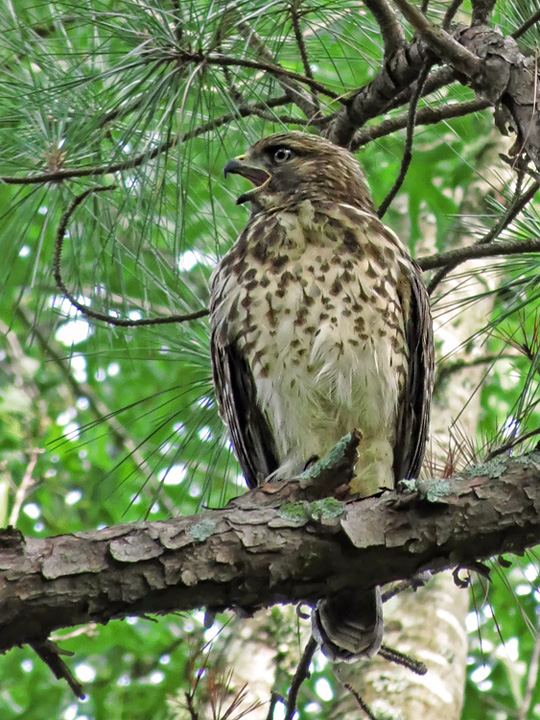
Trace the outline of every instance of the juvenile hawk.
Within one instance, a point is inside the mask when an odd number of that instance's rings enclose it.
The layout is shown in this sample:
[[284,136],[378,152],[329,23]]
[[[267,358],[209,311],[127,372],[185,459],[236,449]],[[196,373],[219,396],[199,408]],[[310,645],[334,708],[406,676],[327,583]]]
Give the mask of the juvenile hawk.
[[[238,173],[255,185],[238,198],[238,203],[251,202],[252,214],[243,232],[213,273],[210,312],[213,375],[220,412],[228,428],[233,446],[250,488],[268,477],[287,478],[300,473],[310,457],[323,455],[344,435],[357,427],[362,435],[352,488],[364,497],[394,486],[400,478],[418,476],[427,435],[432,384],[433,345],[428,300],[420,274],[405,245],[378,219],[362,172],[355,158],[347,151],[319,137],[298,132],[281,132],[257,142],[244,155],[227,162],[224,173]],[[368,591],[344,590],[319,602],[313,614],[314,634],[326,655],[340,660],[376,654],[382,639],[382,615],[379,589]]]

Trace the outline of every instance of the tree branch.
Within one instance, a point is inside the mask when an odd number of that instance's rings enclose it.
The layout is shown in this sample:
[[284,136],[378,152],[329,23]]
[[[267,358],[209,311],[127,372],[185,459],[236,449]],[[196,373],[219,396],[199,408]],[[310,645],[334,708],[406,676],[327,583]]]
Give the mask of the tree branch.
[[532,252],[540,252],[540,238],[532,238],[525,240],[517,240],[499,241],[486,244],[475,244],[468,246],[458,248],[442,253],[421,257],[416,261],[422,270],[429,270],[446,266],[451,264],[453,269],[459,264],[468,260],[485,257],[502,256]]
[[[415,126],[434,124],[444,120],[460,117],[483,110],[491,105],[487,100],[474,99],[469,101],[438,106],[434,108],[425,106],[417,111],[415,121]],[[408,112],[383,120],[380,124],[370,126],[357,131],[351,146],[351,150],[356,150],[374,140],[388,135],[408,126],[409,114]]]
[[207,606],[217,609],[239,607],[248,612],[273,603],[315,600],[346,587],[366,588],[411,576],[423,570],[437,571],[507,552],[519,552],[540,541],[540,453],[536,452],[513,459],[497,459],[447,479],[406,484],[409,489],[359,501],[313,500],[333,486],[344,496],[351,475],[358,435],[346,438],[326,457],[297,480],[268,483],[230,502],[227,507],[169,521],[119,525],[95,531],[47,538],[26,538],[11,528],[0,533],[0,647],[2,651],[22,643],[43,641],[52,630],[90,621],[104,623],[113,618],[181,610]]
[[404,44],[406,40],[404,31],[394,11],[387,0],[364,0],[364,3],[371,13],[379,25],[384,44],[384,52],[385,56],[389,57]]
[[[109,163],[95,166],[66,168],[37,174],[32,176],[0,176],[0,183],[15,185],[43,184],[49,182],[61,182],[68,179],[100,176],[130,170],[138,167],[181,144],[208,132],[215,130],[231,122],[238,117],[246,117],[256,113],[260,110],[276,107],[290,102],[287,97],[281,96],[277,98],[271,98],[267,101],[240,107],[233,113],[228,113],[200,125],[180,135],[174,135],[168,140],[157,145],[152,148],[118,163]],[[110,113],[101,121],[109,120]]]

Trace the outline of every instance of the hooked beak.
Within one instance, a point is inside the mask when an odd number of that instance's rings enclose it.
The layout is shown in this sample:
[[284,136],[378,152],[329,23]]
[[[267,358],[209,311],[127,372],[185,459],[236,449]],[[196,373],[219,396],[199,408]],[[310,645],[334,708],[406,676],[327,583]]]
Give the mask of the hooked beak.
[[241,195],[237,200],[237,204],[241,204],[249,200],[256,191],[270,180],[271,176],[267,171],[260,167],[255,165],[251,165],[246,162],[246,156],[242,155],[228,161],[224,167],[223,172],[225,177],[230,173],[240,175],[251,181],[255,187]]

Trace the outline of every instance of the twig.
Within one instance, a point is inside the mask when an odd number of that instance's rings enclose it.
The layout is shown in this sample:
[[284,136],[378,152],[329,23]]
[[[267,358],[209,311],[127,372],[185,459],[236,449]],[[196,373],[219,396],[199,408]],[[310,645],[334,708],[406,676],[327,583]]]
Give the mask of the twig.
[[317,648],[317,643],[311,636],[307,643],[291,683],[287,700],[287,708],[284,720],[292,720],[295,713],[298,693],[302,684],[309,676],[309,666],[313,656]]
[[[491,103],[484,99],[474,99],[466,102],[442,105],[435,108],[426,107],[420,108],[417,112],[415,120],[415,126],[435,124],[443,120],[460,117],[489,108]],[[375,139],[381,138],[406,127],[408,123],[409,113],[402,113],[386,120],[377,125],[373,125],[357,131],[350,149],[353,151]]]
[[32,448],[30,451],[30,455],[23,477],[19,486],[16,491],[14,503],[8,521],[8,525],[14,527],[16,526],[22,505],[26,498],[29,488],[34,484],[33,473],[39,455],[42,451],[36,448]]
[[[312,70],[300,23],[300,19],[297,10],[296,4],[293,0],[289,6],[292,26],[296,42],[302,60],[305,76],[314,79]],[[315,90],[311,94],[312,101],[316,111],[320,111],[320,105],[318,97]]]
[[[453,68],[446,66],[433,71],[428,77],[425,83],[422,93],[422,97],[429,95],[442,88],[456,81],[456,73]],[[393,95],[389,105],[384,109],[387,111],[409,104],[415,84],[411,84],[406,87],[402,88],[399,92]],[[415,80],[423,67],[419,67],[418,72],[414,80]]]
[[82,685],[76,680],[71,671],[60,656],[60,654],[73,655],[73,653],[68,651],[63,651],[54,643],[50,640],[39,642],[29,643],[36,653],[51,670],[57,679],[65,679],[76,696],[80,699],[84,699],[85,696]]
[[186,691],[185,694],[187,710],[188,710],[190,720],[199,720],[199,716],[195,708],[194,701],[194,693]]
[[422,270],[429,270],[442,267],[445,268],[448,264],[452,264],[452,270],[459,264],[468,260],[501,255],[511,255],[532,252],[540,252],[540,238],[532,238],[525,240],[513,240],[493,242],[487,245],[474,244],[470,246],[462,247],[442,253],[421,257],[416,261]]
[[453,0],[451,4],[448,8],[444,16],[442,26],[443,30],[448,30],[457,11],[462,4],[463,0]]
[[102,321],[108,324],[121,327],[135,327],[153,325],[159,325],[182,322],[197,319],[208,315],[208,309],[206,308],[186,314],[174,314],[169,316],[135,320],[111,317],[110,315],[92,310],[78,301],[67,287],[61,275],[61,257],[67,226],[76,208],[91,194],[116,189],[115,185],[92,187],[77,196],[62,217],[56,234],[53,264],[53,274],[58,288],[67,299],[85,316],[93,319]]
[[387,0],[364,0],[364,3],[371,13],[379,25],[384,45],[384,52],[385,56],[390,56],[401,46],[405,43],[406,38],[402,27],[394,11]]
[[344,684],[345,689],[349,691],[353,696],[360,707],[370,720],[377,720],[379,719],[375,716],[370,708],[359,694],[348,682]]
[[271,693],[269,706],[267,715],[265,720],[273,720],[274,716],[275,709],[278,703],[281,699],[280,695],[274,691]]
[[486,458],[486,462],[490,461],[493,458],[506,453],[518,445],[526,440],[536,436],[540,435],[540,428],[536,428],[519,436],[514,438],[503,445],[498,447],[489,453]]
[[412,159],[412,148],[414,137],[414,129],[416,124],[418,103],[422,92],[423,87],[430,69],[429,63],[422,70],[416,82],[416,86],[412,96],[407,116],[407,131],[405,145],[398,175],[391,189],[379,207],[377,213],[380,219],[383,217],[391,203],[397,194],[403,183]]
[[379,653],[384,659],[407,668],[416,674],[421,676],[427,674],[427,667],[423,662],[415,659],[408,655],[386,645],[381,645]]
[[[535,181],[525,193],[514,198],[509,207],[492,229],[476,242],[470,249],[483,245],[488,245],[509,225],[532,199],[540,187],[540,181]],[[427,286],[428,293],[431,295],[446,275],[454,269],[461,260],[454,264],[450,262],[439,270],[433,277]],[[425,262],[431,258],[424,258]],[[498,243],[499,247],[504,243]],[[476,257],[483,257],[481,255]]]
[[[262,60],[257,61],[244,58],[240,59],[222,55],[215,58],[211,55],[206,55],[206,60],[210,65],[214,62],[222,65],[226,63],[238,66],[251,67],[269,72],[276,75],[284,91],[300,108],[308,117],[318,111],[311,98],[306,95],[304,88],[291,81],[298,81],[323,94],[338,100],[339,95],[311,77],[290,71],[275,63],[274,59],[269,49],[259,36],[245,20],[241,19],[237,23],[237,27],[250,46]],[[284,82],[282,78],[287,78],[290,82]]]
[[7,184],[25,185],[52,182],[60,182],[67,179],[97,176],[133,169],[187,141],[218,128],[232,121],[237,117],[246,117],[252,114],[252,110],[271,108],[291,102],[286,95],[253,105],[240,107],[235,113],[227,113],[180,135],[174,135],[168,140],[156,146],[151,150],[143,152],[122,162],[102,165],[58,170],[27,177],[5,176],[0,176],[0,182]]
[[487,364],[493,364],[500,360],[515,360],[518,354],[502,353],[492,354],[482,355],[469,360],[462,359],[445,365],[439,364],[439,369],[435,376],[433,392],[436,395],[442,383],[446,381],[448,377],[455,373],[467,368],[476,367]]
[[515,39],[519,38],[522,35],[535,24],[540,21],[540,10],[536,11],[531,17],[516,30],[510,35]]

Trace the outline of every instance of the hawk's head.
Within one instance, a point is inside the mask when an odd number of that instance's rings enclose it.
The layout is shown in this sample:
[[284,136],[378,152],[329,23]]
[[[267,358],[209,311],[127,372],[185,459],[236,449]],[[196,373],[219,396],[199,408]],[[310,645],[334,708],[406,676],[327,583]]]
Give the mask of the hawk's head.
[[255,210],[287,206],[307,199],[345,202],[370,212],[374,210],[369,191],[361,168],[354,156],[346,150],[320,137],[300,132],[281,132],[262,139],[249,148],[245,154],[227,162],[223,174],[234,173],[239,174],[250,180],[255,187],[239,196],[237,203],[251,201]]

